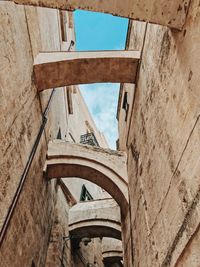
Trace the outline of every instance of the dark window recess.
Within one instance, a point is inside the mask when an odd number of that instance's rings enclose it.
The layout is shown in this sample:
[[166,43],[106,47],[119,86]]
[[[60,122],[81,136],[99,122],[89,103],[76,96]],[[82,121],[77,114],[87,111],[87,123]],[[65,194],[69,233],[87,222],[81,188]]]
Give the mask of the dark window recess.
[[129,109],[128,98],[128,92],[125,92],[124,95],[122,107],[125,111],[125,115],[126,113],[125,117],[125,121],[127,121],[128,113]]
[[80,198],[80,202],[81,201],[93,200],[93,198],[85,186],[84,184],[82,187]]
[[61,139],[60,140],[62,139],[61,133],[61,130],[60,127],[57,135],[57,139]]
[[81,135],[80,138],[80,143],[89,145],[94,146],[98,146],[99,148],[99,144],[94,134],[95,133],[86,133],[88,134]]
[[35,263],[34,262],[33,260],[31,266],[32,267],[36,267]]
[[118,151],[119,149],[119,139],[117,139],[116,142],[116,147]]

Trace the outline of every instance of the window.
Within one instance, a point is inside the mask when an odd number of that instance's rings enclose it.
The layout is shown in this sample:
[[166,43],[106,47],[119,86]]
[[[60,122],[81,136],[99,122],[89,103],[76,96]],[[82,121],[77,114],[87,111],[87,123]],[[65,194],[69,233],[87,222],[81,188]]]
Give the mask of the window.
[[119,139],[117,139],[116,142],[116,147],[118,151],[119,149]]
[[34,262],[33,260],[31,266],[32,267],[36,267],[35,263]]
[[61,129],[59,128],[57,136],[58,137],[56,138],[61,140],[62,138],[61,133]]
[[82,187],[80,198],[80,202],[81,201],[93,200],[93,198],[89,192],[86,188],[84,184]]
[[126,110],[125,111],[125,121],[127,121],[128,113],[129,109],[128,98],[128,92],[126,92],[125,91],[123,100],[122,109]]

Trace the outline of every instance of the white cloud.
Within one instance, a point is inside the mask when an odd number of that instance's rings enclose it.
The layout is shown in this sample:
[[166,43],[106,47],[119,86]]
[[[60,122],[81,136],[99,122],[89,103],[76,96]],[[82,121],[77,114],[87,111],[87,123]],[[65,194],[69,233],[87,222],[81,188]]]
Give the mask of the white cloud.
[[112,149],[116,149],[116,141],[118,138],[118,132],[116,116],[119,90],[119,84],[92,84],[90,85],[80,85],[80,88],[87,105],[99,130],[104,133],[109,145]]

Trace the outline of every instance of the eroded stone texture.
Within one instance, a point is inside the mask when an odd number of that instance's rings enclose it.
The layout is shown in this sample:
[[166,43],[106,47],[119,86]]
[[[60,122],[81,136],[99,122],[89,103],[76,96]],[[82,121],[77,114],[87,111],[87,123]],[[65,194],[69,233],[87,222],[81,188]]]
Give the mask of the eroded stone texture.
[[[3,223],[23,170],[41,123],[41,112],[36,89],[31,80],[32,68],[33,63],[28,31],[26,23],[26,15],[23,7],[17,7],[11,3],[0,2],[0,38],[1,74],[0,78],[1,104],[1,110],[0,114],[1,124],[0,136],[1,140],[0,147],[1,152],[0,173],[0,197],[1,199],[0,212],[1,228]],[[50,186],[44,184],[41,169],[45,159],[46,143],[43,137],[37,153],[25,185],[25,189],[20,198],[20,200],[13,217],[13,220],[9,227],[8,232],[0,250],[0,259],[2,266],[8,267],[13,266],[31,266],[32,259],[40,266],[44,265],[47,246],[47,242],[50,229],[52,212],[52,201],[48,202],[54,196]],[[38,245],[41,249],[39,251],[34,241],[35,237],[38,241]],[[33,194],[32,190],[35,185],[38,190]],[[44,197],[38,201],[39,195]],[[15,240],[13,243],[13,236]]]
[[[31,7],[17,6],[10,2],[0,1],[0,60],[1,64],[0,69],[0,95],[1,99],[0,104],[0,118],[1,122],[0,135],[0,148],[1,152],[0,167],[0,229],[4,221],[19,182],[26,163],[42,122],[40,101],[36,89],[32,80],[33,66],[33,58],[44,44],[40,35],[39,14],[38,9]],[[19,200],[6,234],[0,249],[0,261],[3,267],[14,267],[31,266],[32,262],[37,266],[44,266],[45,262],[50,232],[54,219],[55,193],[55,182],[48,182],[43,179],[43,168],[46,156],[47,147],[45,142],[50,139],[50,134],[57,135],[58,119],[56,124],[56,119],[51,109],[46,135],[43,134]],[[47,21],[54,13],[54,18],[58,19],[56,10],[46,10],[40,11],[42,16],[46,15]],[[55,49],[60,42],[59,37],[49,44],[49,49]],[[47,37],[51,27],[45,23],[43,36],[43,40]],[[42,104],[45,108],[50,93],[47,93],[44,100],[41,95]],[[57,108],[58,115],[62,108]],[[51,128],[52,124],[56,126]]]
[[61,188],[57,187],[56,203],[55,210],[54,221],[51,230],[50,239],[48,243],[48,248],[46,260],[45,265],[45,267],[51,267],[60,266],[61,263],[66,266],[70,266],[72,265],[71,256],[71,245],[69,236],[68,217],[69,210],[69,206],[63,193]]
[[36,85],[39,91],[47,89],[56,88],[63,86],[76,85],[81,84],[113,82],[114,83],[120,82],[135,83],[136,73],[139,59],[141,54],[137,51],[91,51],[89,52],[48,52],[40,53],[36,58],[34,64],[34,76]]
[[200,262],[199,247],[200,238],[199,235],[199,227],[198,227],[196,232],[195,232],[180,256],[180,257],[177,262],[175,266],[178,267],[183,267],[198,266],[199,262]]
[[[21,176],[40,127],[42,120],[42,112],[45,108],[52,90],[38,94],[33,79],[33,58],[41,51],[59,51],[63,49],[67,50],[71,41],[74,37],[72,19],[68,20],[72,31],[67,32],[68,42],[63,42],[61,37],[60,20],[60,14],[58,10],[31,7],[18,6],[10,2],[0,2],[0,54],[1,60],[0,73],[0,117],[1,121],[0,136],[0,149],[2,153],[0,161],[0,227],[2,226],[14,195]],[[69,236],[68,227],[68,205],[72,201],[64,197],[59,188],[60,184],[55,181],[47,181],[43,176],[43,170],[47,149],[46,143],[51,139],[55,139],[60,134],[61,138],[73,141],[80,142],[80,135],[86,133],[88,128],[92,128],[100,145],[107,146],[106,142],[103,136],[96,128],[86,107],[78,88],[72,87],[72,95],[75,112],[69,116],[69,108],[67,98],[67,88],[60,88],[54,92],[48,116],[49,118],[24,186],[18,203],[0,249],[0,265],[7,267],[28,267],[34,264],[38,267],[51,266],[60,266],[60,259],[64,253],[64,262],[66,266],[72,266],[70,240],[63,249],[63,236]],[[95,261],[102,264],[101,239],[93,239],[87,252],[84,246],[80,251],[89,258],[93,256],[93,264]],[[92,196],[97,197],[97,191],[103,195],[102,190],[90,184],[90,188],[94,189]],[[81,191],[82,182],[75,183],[80,187],[77,192]]]
[[111,0],[107,1],[97,0],[96,1],[90,0],[80,1],[82,0],[31,0],[13,0],[15,3],[40,6],[54,8],[70,10],[79,9],[108,13],[119,16],[126,17],[137,20],[151,22],[180,29],[183,25],[185,21],[187,14],[190,2],[189,0],[183,0],[185,1],[177,0],[172,1],[160,0],[147,1],[139,0],[124,0],[123,2],[119,0]]
[[80,241],[79,246],[79,248],[75,248],[73,251],[73,258],[74,266],[78,267],[89,266],[95,266],[104,267],[103,262],[102,254],[101,245],[102,242],[100,238],[94,238],[96,239],[91,239],[91,243],[90,241],[86,246],[84,242],[85,241]]
[[[185,26],[182,32],[172,31],[165,27],[148,24],[146,30],[142,58],[130,125],[126,124],[127,130],[121,138],[121,145],[125,145],[128,153],[129,193],[130,191],[132,237],[134,246],[134,266],[177,266],[191,263],[190,266],[195,267],[195,257],[188,247],[192,246],[195,254],[195,241],[191,241],[191,245],[185,246],[190,242],[190,238],[194,239],[200,221],[199,206],[199,145],[200,141],[199,130],[199,90],[198,85],[200,81],[198,73],[198,60],[200,52],[198,44],[200,40],[199,22],[200,10],[198,1],[192,1]],[[136,49],[137,39],[140,44],[142,42],[138,34],[138,23],[133,22],[130,38],[130,49]]]

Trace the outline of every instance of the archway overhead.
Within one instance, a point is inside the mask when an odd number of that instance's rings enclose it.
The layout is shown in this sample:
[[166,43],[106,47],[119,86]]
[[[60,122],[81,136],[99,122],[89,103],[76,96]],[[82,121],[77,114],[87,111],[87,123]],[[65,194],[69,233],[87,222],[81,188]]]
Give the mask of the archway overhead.
[[71,10],[80,9],[98,12],[108,13],[117,16],[124,17],[136,20],[144,21],[171,27],[174,28],[181,29],[185,22],[190,2],[190,0],[126,0],[123,1],[119,0],[58,0],[10,0],[16,3],[21,4],[38,6],[45,7],[61,9],[66,10]]
[[47,52],[39,53],[34,62],[34,72],[36,85],[39,91],[47,89],[55,88],[69,85],[110,82],[117,83],[135,83],[138,63],[140,56],[140,51],[91,51],[89,52]]
[[122,260],[123,258],[123,252],[121,248],[121,251],[117,251],[111,250],[113,251],[107,251],[103,252],[103,258],[104,262],[111,262],[109,263],[114,262],[117,260]]
[[102,243],[102,252],[104,253],[113,251],[114,253],[114,251],[122,253],[122,242],[121,240],[117,240],[112,238],[103,238]]
[[48,179],[59,178],[76,177],[88,180],[96,184],[106,190],[115,200],[120,206],[122,215],[126,216],[128,208],[128,197],[127,174],[126,162],[127,158],[124,152],[115,151],[107,149],[103,149],[98,147],[89,146],[78,144],[74,144],[64,141],[58,140],[54,140],[49,143],[48,148],[47,158],[45,166],[45,174]]
[[79,238],[86,237],[94,238],[97,237],[110,237],[115,238],[121,240],[121,222],[120,209],[117,203],[112,199],[100,199],[102,200],[97,200],[79,203],[72,207],[69,212],[69,229],[70,235],[74,236],[78,236]]
[[123,262],[122,264],[123,260],[123,252],[121,251],[122,252],[116,251],[109,251],[111,252],[107,252],[103,253],[103,262],[105,267],[115,266],[116,267],[124,267]]
[[[103,238],[102,243],[102,249],[103,261],[106,266],[111,266],[107,264],[116,263],[120,263],[123,258],[123,253],[122,242],[119,240],[118,240],[111,238]],[[121,266],[120,264],[119,266]]]

